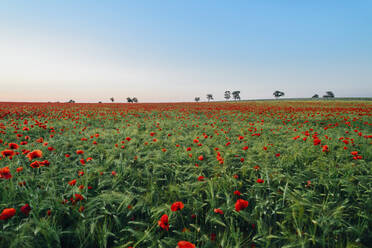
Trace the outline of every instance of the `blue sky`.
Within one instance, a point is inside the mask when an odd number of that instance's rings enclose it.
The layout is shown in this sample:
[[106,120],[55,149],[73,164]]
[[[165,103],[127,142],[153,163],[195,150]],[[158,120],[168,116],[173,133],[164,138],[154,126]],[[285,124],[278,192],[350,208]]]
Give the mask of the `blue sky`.
[[321,94],[330,89],[338,96],[372,96],[372,1],[184,1],[8,1],[0,2],[0,101],[63,101],[74,99],[80,102],[108,101],[112,95],[117,101],[124,101],[127,96],[137,96],[141,102],[192,101],[196,95],[204,99],[207,93],[213,94],[216,100],[222,100],[224,90],[240,90],[242,99],[271,98],[276,89],[286,92],[286,97],[310,97],[316,93]]

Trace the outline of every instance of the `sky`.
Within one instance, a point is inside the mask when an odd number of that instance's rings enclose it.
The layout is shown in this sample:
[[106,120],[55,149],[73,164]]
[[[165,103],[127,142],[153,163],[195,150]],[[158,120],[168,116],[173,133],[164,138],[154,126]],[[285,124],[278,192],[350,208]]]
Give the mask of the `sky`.
[[240,90],[242,99],[273,98],[273,91],[278,90],[285,92],[285,98],[310,97],[315,94],[322,95],[330,89],[338,97],[372,97],[372,1],[316,1],[296,1],[292,0],[270,1],[239,0],[231,1],[206,0],[100,1],[37,1],[2,0],[0,4],[0,101],[67,101],[72,98],[78,102],[108,102],[111,96],[118,102],[124,102],[127,97],[137,97],[140,102],[169,102],[192,101],[197,95],[204,101],[208,93],[213,94],[215,100],[223,100],[225,90]]

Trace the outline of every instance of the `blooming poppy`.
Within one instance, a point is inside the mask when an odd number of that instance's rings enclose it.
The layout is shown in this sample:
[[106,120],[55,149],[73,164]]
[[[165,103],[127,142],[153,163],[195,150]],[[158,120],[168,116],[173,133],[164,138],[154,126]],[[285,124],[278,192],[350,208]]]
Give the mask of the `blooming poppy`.
[[168,231],[169,230],[168,215],[164,214],[158,222],[158,225],[163,229]]
[[0,178],[8,179],[12,178],[12,175],[11,175],[9,167],[8,166],[6,167],[0,168]]
[[242,210],[248,207],[249,203],[248,201],[242,199],[238,199],[235,204],[235,209],[238,213],[241,209]]
[[171,211],[175,211],[182,210],[184,208],[184,204],[181,202],[174,202],[171,206]]
[[195,248],[195,245],[187,241],[179,241],[177,245],[179,245],[176,247],[181,248]]
[[198,181],[203,181],[205,177],[203,176],[199,176],[198,179]]
[[240,196],[241,195],[240,191],[236,190],[234,191],[234,195],[236,195]]
[[258,178],[256,182],[259,183],[264,183],[264,180],[259,178],[259,180]]
[[84,154],[84,151],[82,150],[77,150],[76,153],[76,154],[80,155],[78,154]]
[[69,185],[74,186],[76,184],[77,180],[75,179],[74,179],[69,182],[68,183]]
[[30,161],[34,159],[35,158],[41,158],[42,156],[42,151],[40,150],[35,150],[31,152],[26,155],[27,159],[28,157]]
[[30,204],[26,204],[20,208],[21,212],[25,214],[26,216],[30,214],[28,213],[32,210],[30,206],[28,205]]
[[35,168],[39,168],[41,165],[39,161],[35,161],[31,163],[30,166],[30,167]]
[[219,214],[223,215],[224,213],[221,209],[217,208],[218,209],[214,209],[214,212]]
[[15,152],[12,150],[3,150],[1,153],[3,157],[11,157],[15,155]]
[[75,200],[78,201],[79,200],[80,201],[84,200],[84,197],[80,194],[75,194]]
[[8,208],[4,209],[0,215],[0,220],[5,220],[10,218],[14,216],[16,212],[17,211],[13,208]]
[[8,145],[10,149],[18,149],[19,147],[19,145],[15,143],[9,143]]

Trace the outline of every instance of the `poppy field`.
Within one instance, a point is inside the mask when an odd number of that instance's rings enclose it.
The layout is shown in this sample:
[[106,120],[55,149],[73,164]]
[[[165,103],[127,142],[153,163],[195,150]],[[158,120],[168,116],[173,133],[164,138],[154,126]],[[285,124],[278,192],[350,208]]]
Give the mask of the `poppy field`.
[[115,104],[21,103],[0,103],[0,247],[169,247],[173,248],[212,247],[240,248],[251,247],[370,247],[372,240],[372,101],[284,101],[268,101],[197,103]]

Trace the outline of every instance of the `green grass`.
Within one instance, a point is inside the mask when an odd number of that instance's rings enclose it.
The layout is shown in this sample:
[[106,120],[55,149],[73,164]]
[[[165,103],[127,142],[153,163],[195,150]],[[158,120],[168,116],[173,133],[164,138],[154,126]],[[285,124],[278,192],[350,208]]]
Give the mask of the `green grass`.
[[[0,168],[8,166],[13,177],[9,179],[0,178],[0,211],[6,208],[15,208],[17,212],[12,218],[0,221],[0,247],[176,247],[179,240],[186,240],[200,247],[303,247],[368,247],[372,242],[372,182],[371,115],[372,105],[368,102],[331,101],[311,102],[272,101],[266,102],[168,104],[0,104],[0,120],[2,147],[0,151],[7,149],[9,143],[29,142],[16,149],[21,154],[0,160]],[[22,153],[22,149],[43,151],[43,158],[33,160],[48,160],[50,165],[34,169],[29,166],[30,162]],[[169,231],[159,228],[158,221],[163,214],[169,215]],[[247,200],[250,204],[247,208],[237,212],[234,206],[237,199]],[[184,202],[184,208],[176,212],[171,212],[171,204],[177,201]],[[27,203],[33,208],[27,217],[19,208]],[[85,199],[74,203],[69,199],[80,193]],[[313,145],[313,136],[316,132],[321,141],[320,145]],[[357,151],[362,158],[354,160],[351,151]],[[216,147],[224,160],[223,164],[218,162]],[[93,158],[82,166],[80,159]],[[349,138],[349,144],[342,143],[341,137]],[[74,179],[78,180],[74,187],[67,183]],[[324,144],[330,148],[328,152],[321,151]],[[215,208],[222,209],[223,215],[214,212]],[[45,145],[35,141],[43,137]],[[205,176],[205,181],[198,181],[198,176]],[[234,195],[235,190],[240,190],[241,196]],[[17,167],[23,167],[23,171],[16,173]],[[258,178],[264,179],[264,183],[256,183]],[[80,148],[85,154],[75,154]],[[85,171],[83,176],[78,175],[78,171]],[[18,182],[25,182],[26,186],[20,186]],[[197,158],[201,155],[205,158],[201,161]],[[22,130],[26,125],[30,131]]]

